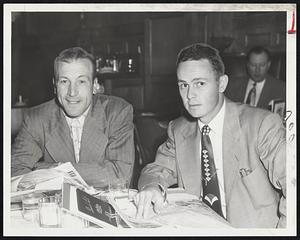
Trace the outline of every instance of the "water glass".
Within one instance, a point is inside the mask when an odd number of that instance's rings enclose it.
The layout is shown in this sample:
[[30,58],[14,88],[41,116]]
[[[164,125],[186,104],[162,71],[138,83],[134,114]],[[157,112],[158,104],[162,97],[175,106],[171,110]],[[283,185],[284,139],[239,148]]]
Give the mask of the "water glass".
[[46,197],[40,198],[38,203],[39,209],[39,223],[40,227],[49,228],[54,228],[61,227],[61,210],[59,202],[59,198],[56,196],[50,196]]
[[33,193],[25,195],[22,198],[22,215],[25,220],[28,221],[35,223],[38,223],[38,205],[39,199],[40,199],[45,196],[44,194],[40,193]]
[[127,179],[121,178],[117,178],[119,179],[114,179],[109,182],[109,186],[108,191],[109,189],[109,194],[113,196],[114,197],[128,197],[129,185],[129,183]]

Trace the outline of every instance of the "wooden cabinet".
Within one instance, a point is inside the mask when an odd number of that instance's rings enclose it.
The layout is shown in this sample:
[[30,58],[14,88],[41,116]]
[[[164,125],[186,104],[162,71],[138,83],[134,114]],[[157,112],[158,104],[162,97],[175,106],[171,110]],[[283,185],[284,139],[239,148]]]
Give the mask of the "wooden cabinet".
[[98,78],[104,87],[104,93],[107,95],[112,95],[120,97],[132,104],[135,110],[143,110],[145,105],[144,104],[144,84],[143,77],[138,74],[132,73],[134,74],[112,73],[108,73],[106,74],[98,74]]

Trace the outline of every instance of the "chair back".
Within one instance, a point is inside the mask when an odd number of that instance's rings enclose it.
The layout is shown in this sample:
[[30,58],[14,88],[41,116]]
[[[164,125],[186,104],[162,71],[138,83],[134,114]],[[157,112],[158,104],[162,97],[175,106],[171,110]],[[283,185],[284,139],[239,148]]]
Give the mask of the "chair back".
[[14,140],[21,128],[23,120],[24,115],[24,111],[26,111],[26,108],[12,108],[11,111],[11,137],[12,141]]
[[155,160],[156,152],[158,148],[167,138],[167,127],[168,121],[164,121],[158,120],[158,116],[155,114],[147,114],[143,113],[141,114],[135,115],[134,121],[136,126],[137,134],[141,147],[142,165],[143,166],[154,161]]

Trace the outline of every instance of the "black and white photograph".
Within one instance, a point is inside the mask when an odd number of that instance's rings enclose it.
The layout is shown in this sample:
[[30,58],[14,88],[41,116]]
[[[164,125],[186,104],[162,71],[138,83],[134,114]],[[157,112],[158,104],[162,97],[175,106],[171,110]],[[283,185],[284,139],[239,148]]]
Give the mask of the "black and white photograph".
[[3,7],[3,110],[3,232],[4,236],[295,236],[297,223],[296,166],[296,4],[288,3],[281,4],[169,3],[131,3],[47,4],[30,3],[14,4],[5,3]]

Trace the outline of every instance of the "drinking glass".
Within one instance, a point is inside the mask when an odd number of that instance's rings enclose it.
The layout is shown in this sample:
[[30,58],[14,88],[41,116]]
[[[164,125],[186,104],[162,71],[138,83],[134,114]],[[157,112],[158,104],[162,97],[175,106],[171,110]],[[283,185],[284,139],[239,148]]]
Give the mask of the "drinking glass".
[[38,203],[39,209],[39,223],[40,227],[49,228],[54,228],[61,227],[61,210],[59,202],[59,198],[56,196],[50,196],[46,197],[40,198]]
[[108,187],[109,194],[115,198],[116,197],[126,197],[128,198],[129,185],[129,181],[126,179],[122,178],[119,178],[115,179],[111,179],[109,183],[109,189]]
[[44,194],[40,193],[29,193],[31,194],[24,195],[22,198],[22,215],[25,220],[35,223],[38,223],[38,205],[39,199],[40,199],[45,196]]

